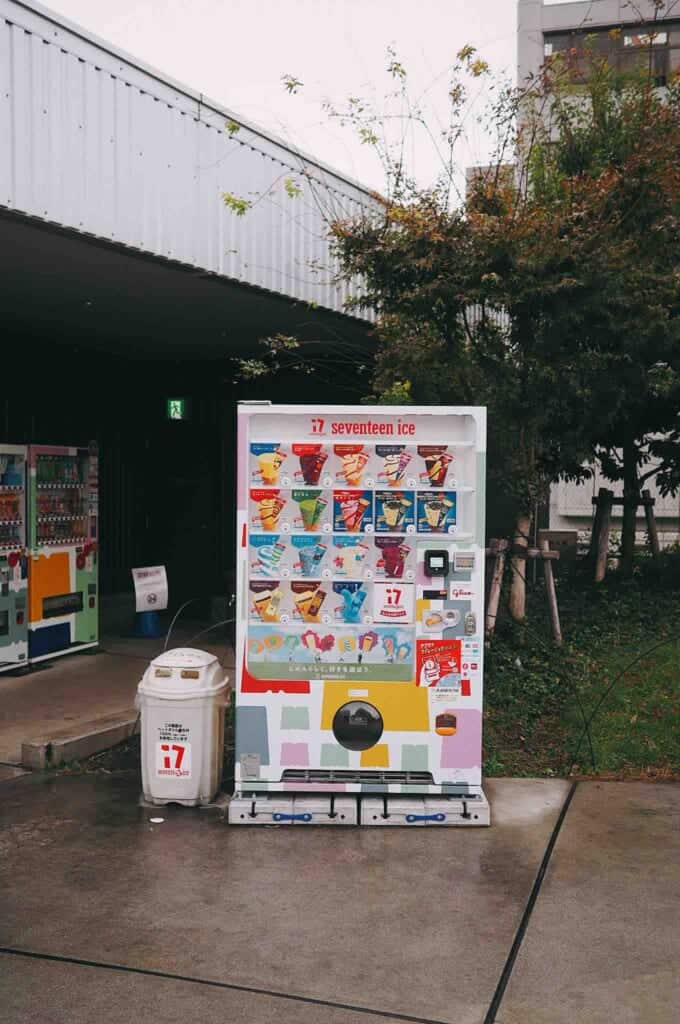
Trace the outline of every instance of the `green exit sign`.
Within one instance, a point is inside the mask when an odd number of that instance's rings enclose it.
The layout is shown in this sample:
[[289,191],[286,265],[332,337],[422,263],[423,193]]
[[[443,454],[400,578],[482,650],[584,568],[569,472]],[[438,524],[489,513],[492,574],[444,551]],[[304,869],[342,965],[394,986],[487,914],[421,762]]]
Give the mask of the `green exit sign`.
[[168,398],[166,401],[166,414],[168,419],[173,420],[183,420],[187,418],[187,404],[185,398]]

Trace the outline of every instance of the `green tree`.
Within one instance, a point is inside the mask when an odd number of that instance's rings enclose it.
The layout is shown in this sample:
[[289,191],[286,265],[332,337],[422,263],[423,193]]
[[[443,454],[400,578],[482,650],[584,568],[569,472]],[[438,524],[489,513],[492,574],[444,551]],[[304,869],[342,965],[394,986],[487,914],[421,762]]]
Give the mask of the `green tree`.
[[[328,217],[341,276],[361,284],[352,304],[376,310],[376,349],[369,397],[376,401],[488,405],[490,410],[490,470],[512,510],[516,548],[510,609],[517,620],[524,617],[524,565],[520,550],[528,541],[532,513],[556,479],[583,479],[597,458],[608,476],[624,482],[622,572],[632,571],[636,510],[642,484],[653,474],[663,490],[676,491],[680,482],[680,359],[679,318],[680,84],[674,79],[663,92],[656,88],[650,55],[634,75],[620,76],[585,39],[583,50],[549,59],[538,77],[518,89],[492,82],[488,67],[469,46],[459,52],[447,80],[448,118],[435,132],[419,104],[410,100],[407,70],[390,51],[388,65],[397,112],[388,114],[353,96],[343,111],[329,107],[330,116],[352,126],[364,143],[374,147],[384,165],[386,184],[373,209],[350,221]],[[470,84],[483,78],[493,98],[484,122],[494,138],[495,156],[461,202],[455,155],[470,109]],[[419,188],[406,160],[417,132],[441,157],[441,172],[430,188]],[[277,368],[270,348],[265,361],[250,360],[249,373]],[[292,342],[286,359],[305,361]]]
[[[496,475],[515,503],[515,543],[525,543],[532,510],[554,480],[586,476],[585,463],[600,457],[606,475],[624,481],[622,572],[631,572],[637,503],[644,478],[655,474],[663,489],[678,485],[678,416],[680,389],[678,204],[680,200],[680,86],[674,80],[662,95],[648,70],[623,79],[587,45],[577,67],[587,66],[585,82],[576,76],[572,60],[555,57],[525,89],[504,92],[492,111],[500,158],[474,183],[466,208],[453,207],[440,184],[428,191],[402,188],[382,201],[380,214],[332,224],[337,251],[345,274],[365,282],[361,302],[378,310],[379,349],[373,387],[378,396],[407,380],[414,402],[484,402],[490,406]],[[518,559],[511,602],[516,618],[523,617],[522,562]],[[517,165],[509,172],[504,157],[514,152]]]

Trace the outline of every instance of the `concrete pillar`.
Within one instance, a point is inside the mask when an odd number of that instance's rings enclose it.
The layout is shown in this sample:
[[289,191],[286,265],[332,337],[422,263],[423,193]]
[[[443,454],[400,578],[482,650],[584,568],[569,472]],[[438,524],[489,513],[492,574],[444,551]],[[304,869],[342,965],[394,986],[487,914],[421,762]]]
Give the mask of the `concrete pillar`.
[[517,76],[517,82],[520,87],[526,80],[531,73],[536,74],[544,60],[542,20],[543,6],[542,0],[519,0],[518,7],[517,56],[518,61]]

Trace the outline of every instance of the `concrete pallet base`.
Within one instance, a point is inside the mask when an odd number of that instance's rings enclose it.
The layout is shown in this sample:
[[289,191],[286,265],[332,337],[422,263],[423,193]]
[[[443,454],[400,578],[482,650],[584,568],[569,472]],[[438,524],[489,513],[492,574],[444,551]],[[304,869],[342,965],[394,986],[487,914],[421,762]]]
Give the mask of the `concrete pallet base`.
[[228,822],[233,825],[316,825],[411,826],[486,826],[490,824],[490,807],[482,791],[479,789],[463,797],[433,796],[428,797],[408,796],[401,797],[359,796],[342,796],[334,794],[301,795],[291,794],[251,795],[235,794],[228,806]]

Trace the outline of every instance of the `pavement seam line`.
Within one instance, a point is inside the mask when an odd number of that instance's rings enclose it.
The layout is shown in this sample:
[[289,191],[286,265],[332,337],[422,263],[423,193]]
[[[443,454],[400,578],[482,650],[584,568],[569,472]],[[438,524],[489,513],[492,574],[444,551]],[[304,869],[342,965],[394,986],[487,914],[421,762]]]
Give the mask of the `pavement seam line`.
[[244,985],[188,976],[157,970],[107,962],[90,960],[64,955],[43,953],[10,947],[0,946],[0,955],[5,955],[113,971],[193,984],[287,1000],[348,1011],[390,1020],[404,1021],[413,1024],[450,1024],[445,1021],[375,1009],[358,1005],[349,1004]]
[[548,842],[521,919],[516,932],[483,1024],[495,1024],[497,1015],[509,981],[536,903],[558,838],[564,821],[579,783],[574,781],[566,797]]

